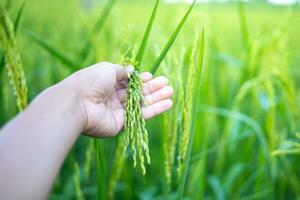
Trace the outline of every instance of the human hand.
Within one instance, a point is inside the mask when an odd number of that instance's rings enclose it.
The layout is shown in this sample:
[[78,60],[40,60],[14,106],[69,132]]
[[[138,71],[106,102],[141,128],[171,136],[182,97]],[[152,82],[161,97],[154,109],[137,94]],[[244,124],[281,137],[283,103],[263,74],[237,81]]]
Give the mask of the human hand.
[[[74,74],[66,80],[72,88],[78,100],[80,106],[83,121],[84,133],[90,136],[97,137],[109,137],[114,136],[120,132],[123,128],[124,122],[124,105],[126,93],[126,89],[128,76],[128,72],[134,70],[118,65],[104,62],[92,66],[79,71]],[[145,98],[147,105],[142,108],[143,115],[146,120],[164,112],[172,107],[172,102],[170,98],[173,94],[173,88],[168,85],[168,79],[162,76],[155,78],[149,73],[147,72],[140,75],[144,83],[142,88],[142,92]]]

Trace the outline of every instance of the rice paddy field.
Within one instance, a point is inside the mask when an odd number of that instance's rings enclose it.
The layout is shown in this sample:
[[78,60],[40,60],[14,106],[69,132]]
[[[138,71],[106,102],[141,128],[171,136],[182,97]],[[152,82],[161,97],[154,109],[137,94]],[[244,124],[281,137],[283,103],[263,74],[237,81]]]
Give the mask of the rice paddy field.
[[[123,156],[123,132],[117,138],[97,139],[81,136],[69,154],[53,187],[49,199],[162,199],[215,199],[219,200],[234,199],[244,200],[257,199],[295,200],[300,198],[300,49],[300,9],[299,5],[285,6],[276,6],[258,1],[248,3],[210,3],[196,4],[172,47],[155,74],[167,76],[175,90],[173,110],[147,122],[151,160],[151,164],[146,166],[145,176],[139,167],[134,168],[130,150]],[[27,0],[22,8],[22,0],[0,0],[0,4],[4,6],[12,23],[17,21],[15,28],[15,40],[24,70],[28,92],[28,103],[45,88],[58,82],[80,68],[102,61],[121,63],[124,56],[134,55],[146,29],[155,1],[113,0],[101,1],[59,0]],[[167,4],[160,2],[143,60],[140,66],[142,71],[149,71],[190,5],[182,3]],[[0,127],[19,112],[8,71],[2,58],[4,50],[0,48]]]

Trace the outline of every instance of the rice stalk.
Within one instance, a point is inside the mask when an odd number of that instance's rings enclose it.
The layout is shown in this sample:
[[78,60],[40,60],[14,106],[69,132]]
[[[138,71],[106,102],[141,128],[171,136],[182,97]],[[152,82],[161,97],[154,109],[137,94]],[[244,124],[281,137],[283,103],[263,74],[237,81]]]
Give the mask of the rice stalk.
[[2,51],[1,50],[0,48],[0,77],[2,73],[5,66],[5,59]]
[[275,89],[273,85],[272,81],[267,81],[265,84],[267,95],[268,93],[269,103],[269,107],[268,111],[266,115],[266,124],[265,122],[266,133],[268,137],[269,141],[269,147],[271,151],[275,149],[276,143],[277,142],[276,137],[279,134],[275,131],[276,129],[276,109],[274,104],[275,98]]
[[104,25],[107,20],[107,19],[113,8],[117,0],[108,0],[107,3],[104,8],[100,16],[93,29],[93,34],[95,34],[99,33],[102,29]]
[[90,176],[90,172],[93,156],[95,152],[94,142],[92,138],[91,140],[90,138],[88,146],[85,153],[85,158],[84,169],[84,173],[85,177],[89,178]]
[[13,90],[16,97],[18,109],[20,111],[24,110],[27,105],[27,90],[26,80],[21,59],[19,52],[18,52],[15,38],[15,34],[13,29],[13,25],[10,20],[5,9],[0,6],[0,46],[2,49],[5,61],[5,65],[8,72],[8,75],[10,79],[10,83],[12,84]]
[[238,10],[240,25],[241,33],[243,41],[243,44],[246,49],[250,48],[249,47],[249,33],[246,15],[245,12],[244,3],[242,1],[238,1]]
[[[141,145],[140,144],[146,142],[141,140],[145,137],[140,137],[140,134],[146,134],[148,139],[148,134],[146,128],[141,126],[144,125],[145,127],[145,121],[143,124],[140,122],[144,120],[142,116],[141,106],[143,97],[141,93],[142,81],[139,76],[138,71],[135,71],[133,74],[129,75],[125,105],[124,120],[125,118],[124,128],[125,132],[124,141],[123,156],[125,156],[126,151],[130,145],[133,156],[133,166],[136,167],[137,163],[137,156],[139,156],[141,165],[142,173],[145,174],[146,170],[144,165],[143,148],[140,149]],[[131,51],[131,47],[129,47],[123,56],[123,65],[126,66],[132,65],[133,67],[137,64],[133,56],[135,53],[136,48]],[[126,55],[132,52],[130,58]],[[147,132],[140,132],[145,129]],[[147,149],[148,147],[148,141],[147,143]],[[150,165],[150,159],[148,163]]]
[[299,108],[297,107],[296,100],[296,91],[295,86],[293,82],[289,77],[290,75],[282,70],[274,70],[274,72],[272,73],[275,79],[275,81],[278,81],[282,90],[282,92],[286,94],[287,101],[290,107],[290,111],[292,112],[295,117],[299,115]]
[[74,171],[73,178],[75,190],[75,196],[77,200],[84,200],[84,196],[82,191],[80,183],[81,179],[80,174],[80,168],[78,162],[74,162]]
[[103,141],[99,140],[100,139],[95,139],[94,142],[95,142],[96,156],[96,169],[97,187],[97,199],[99,200],[106,199],[107,197],[107,170],[105,153],[104,149],[104,145]]
[[[117,143],[118,143],[116,148],[112,168],[110,172],[110,176],[108,185],[108,189],[107,198],[110,200],[114,199],[115,192],[117,184],[121,176],[124,167],[125,155],[124,155],[126,150],[124,149],[125,147],[126,137],[127,136],[123,135],[117,139]],[[122,33],[121,42],[120,54],[121,54],[119,63],[126,66],[129,65],[134,62],[134,59],[131,59],[129,54],[135,54],[136,48],[132,48],[131,46],[126,48],[124,53],[122,53],[122,49],[124,49],[125,45],[126,36],[128,32],[128,26],[126,25]]]
[[122,136],[118,139],[118,144],[116,150],[112,168],[111,169],[109,181],[108,186],[108,200],[113,200],[114,198],[116,187],[119,180],[121,176],[123,170],[124,164],[125,159],[123,155],[123,151],[125,143],[125,138],[126,137]]

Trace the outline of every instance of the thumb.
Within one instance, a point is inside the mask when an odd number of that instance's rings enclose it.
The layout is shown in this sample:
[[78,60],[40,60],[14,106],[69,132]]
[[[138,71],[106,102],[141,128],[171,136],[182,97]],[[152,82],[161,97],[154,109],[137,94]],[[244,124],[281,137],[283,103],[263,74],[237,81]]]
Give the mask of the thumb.
[[129,74],[132,74],[134,71],[134,67],[130,65],[125,67],[120,65],[114,65],[114,67],[116,71],[117,80],[120,81],[127,79]]

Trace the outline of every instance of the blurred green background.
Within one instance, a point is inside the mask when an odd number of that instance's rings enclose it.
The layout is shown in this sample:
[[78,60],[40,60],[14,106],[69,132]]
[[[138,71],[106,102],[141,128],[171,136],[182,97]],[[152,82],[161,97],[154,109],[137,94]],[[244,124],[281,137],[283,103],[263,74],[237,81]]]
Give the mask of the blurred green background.
[[[200,108],[197,112],[196,129],[188,178],[184,193],[186,199],[300,199],[300,125],[299,116],[300,94],[300,9],[298,5],[275,5],[260,1],[244,3],[235,2],[219,3],[214,2],[197,4],[178,38],[157,74],[168,76],[175,89],[174,105],[180,104],[176,96],[184,86],[177,83],[179,76],[185,81],[190,78],[187,73],[188,63],[187,55],[191,50],[197,30],[205,30],[205,57],[201,86]],[[31,100],[44,89],[58,82],[76,70],[100,61],[120,62],[121,56],[125,49],[139,44],[155,1],[118,0],[114,1],[78,0],[26,0],[16,40],[22,58]],[[53,188],[50,199],[108,199],[109,183],[114,173],[115,153],[119,138],[103,139],[92,139],[82,136],[75,145],[67,159]],[[175,180],[170,190],[166,189],[164,146],[167,134],[177,122],[171,115],[175,112],[165,114],[148,122],[150,149],[152,161],[144,177],[138,169],[133,169],[131,159],[126,159],[121,168],[121,175],[113,189],[114,199],[175,199],[178,186]],[[143,71],[148,71],[189,5],[182,3],[162,4],[159,8],[142,67]],[[1,126],[18,113],[6,71],[1,72],[0,90],[0,122]],[[13,21],[23,1],[20,0],[0,0],[8,7],[10,17]],[[176,174],[176,161],[173,168]],[[43,45],[36,40],[42,40]]]

